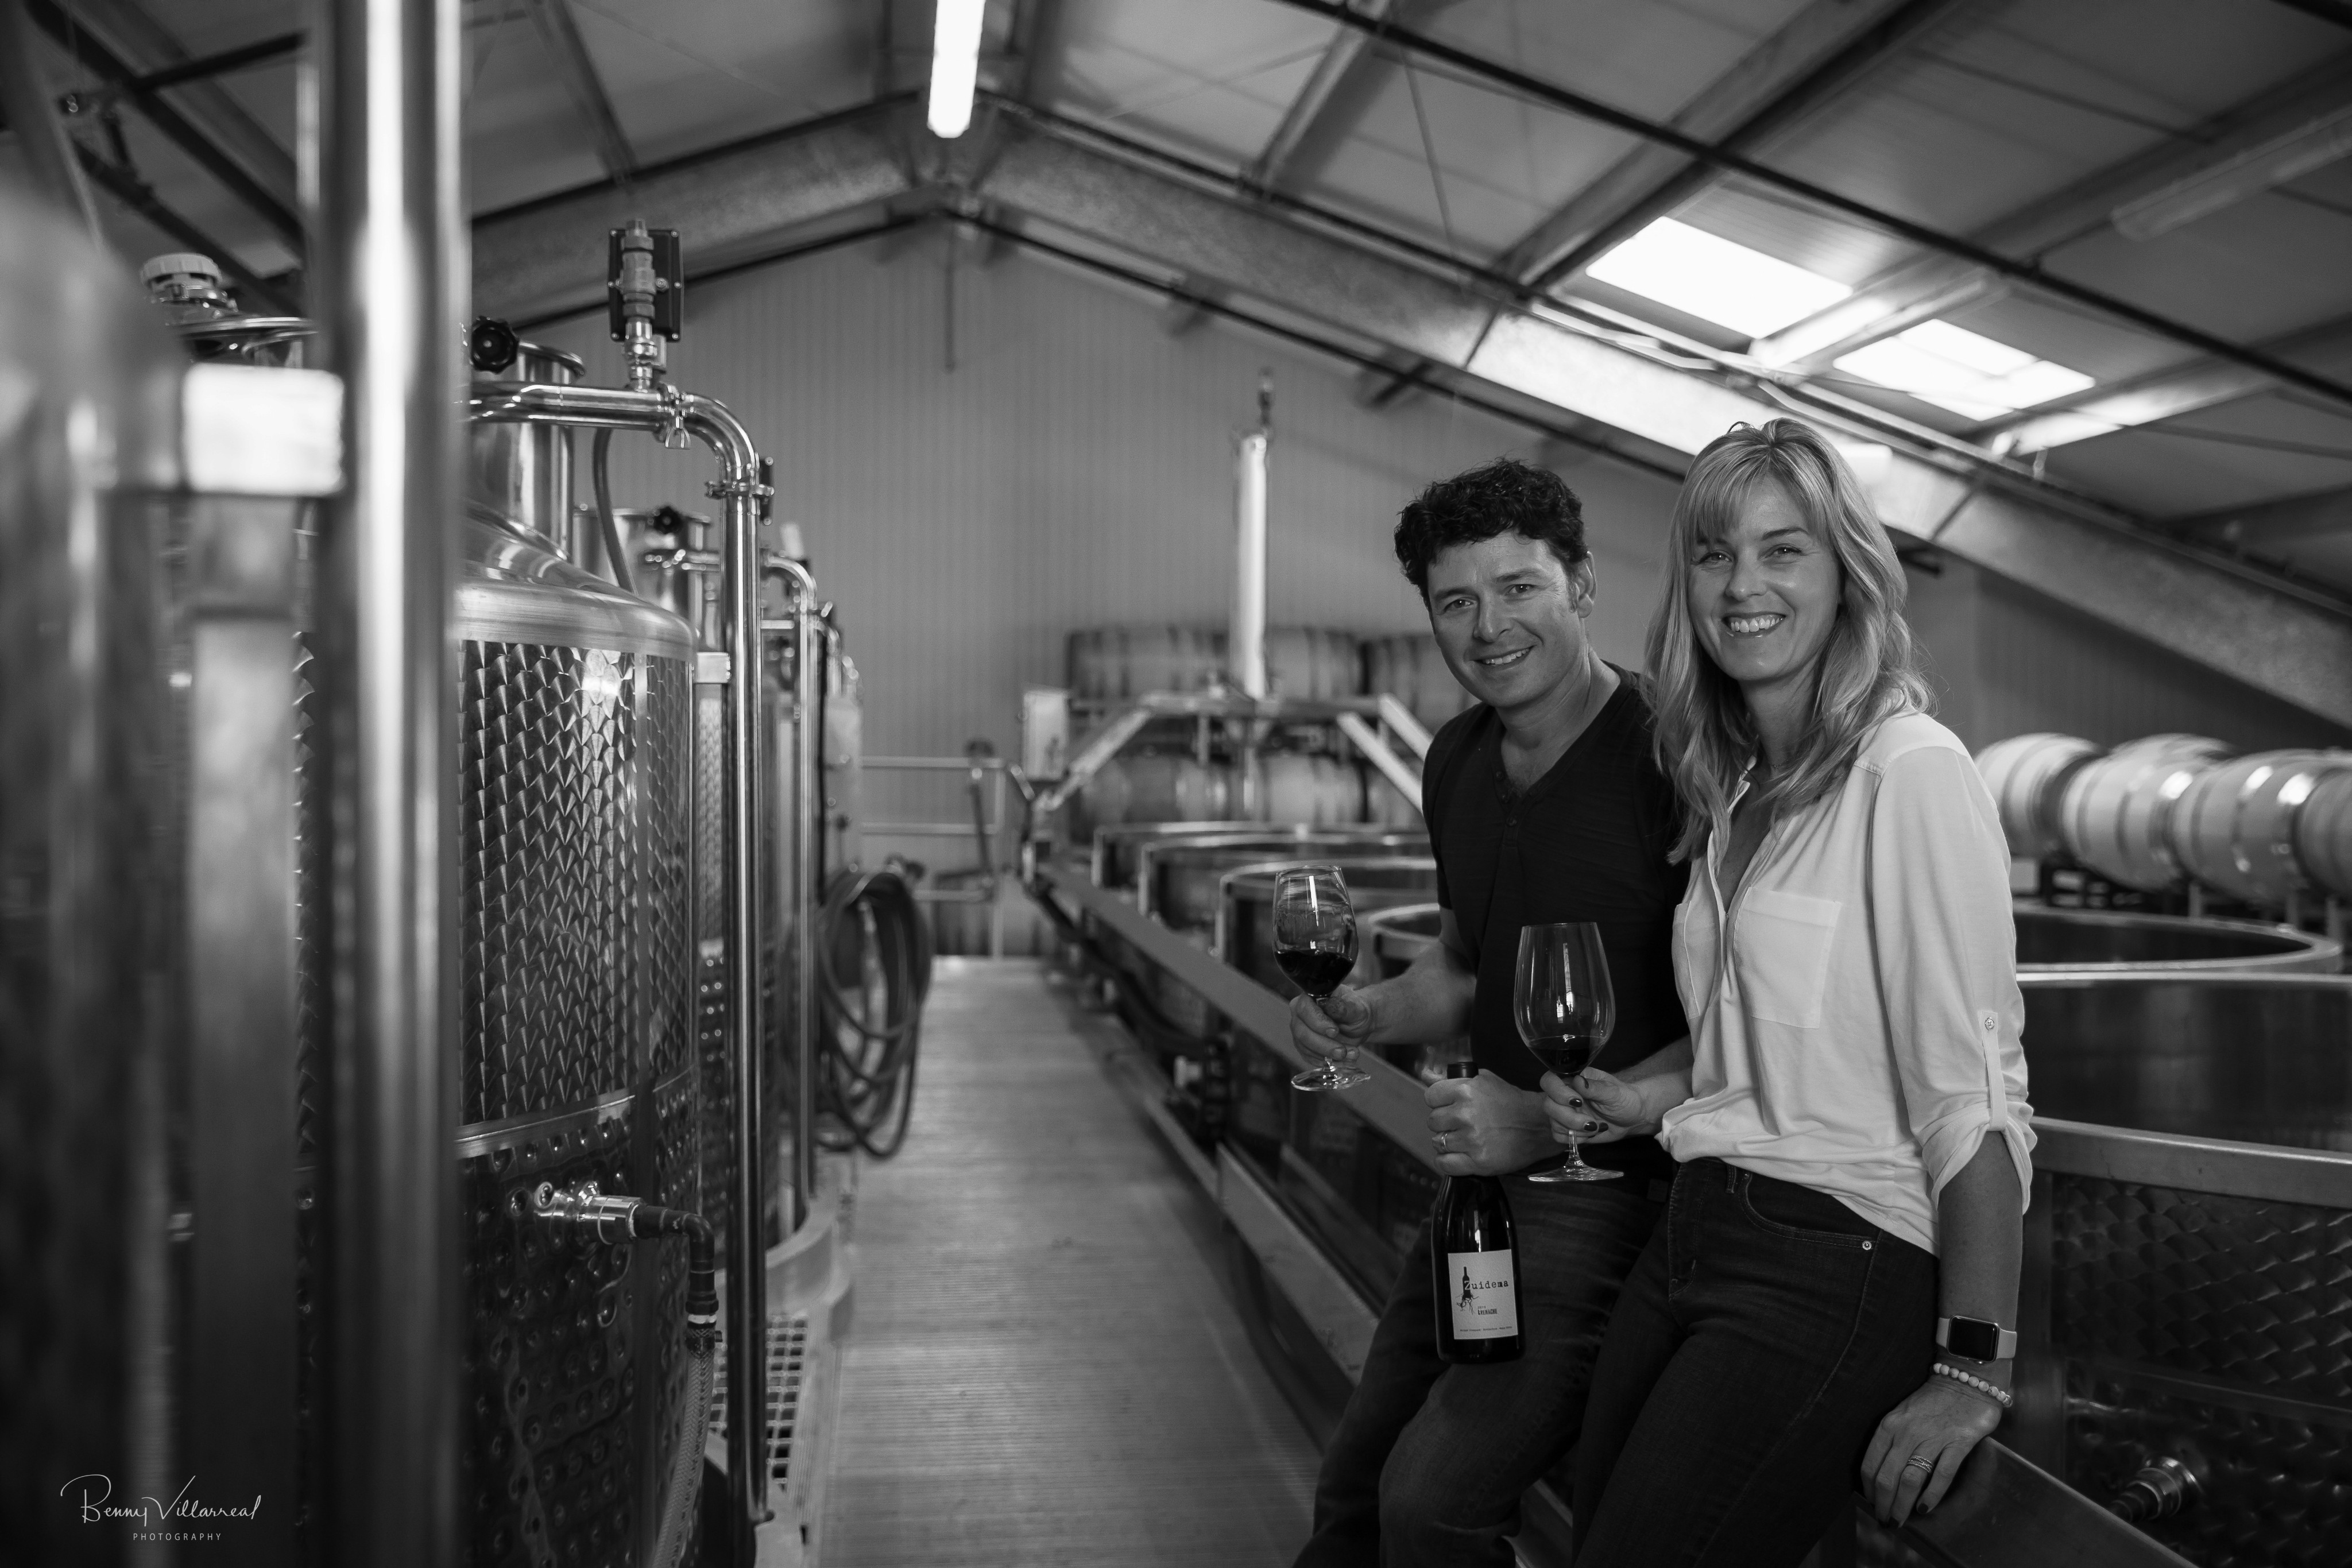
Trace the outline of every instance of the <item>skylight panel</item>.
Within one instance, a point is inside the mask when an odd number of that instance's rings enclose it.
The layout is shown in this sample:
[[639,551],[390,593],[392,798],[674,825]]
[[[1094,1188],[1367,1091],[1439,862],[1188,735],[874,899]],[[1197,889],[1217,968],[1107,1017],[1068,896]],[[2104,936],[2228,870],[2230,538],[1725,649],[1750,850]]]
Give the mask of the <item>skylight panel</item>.
[[1604,255],[1588,269],[1591,277],[1752,338],[1764,336],[1847,298],[1850,287],[1779,259],[1670,218],[1659,218]]
[[1975,420],[1989,420],[2087,389],[2095,383],[2093,377],[1939,320],[1930,320],[1844,355],[1833,361],[1838,369]]

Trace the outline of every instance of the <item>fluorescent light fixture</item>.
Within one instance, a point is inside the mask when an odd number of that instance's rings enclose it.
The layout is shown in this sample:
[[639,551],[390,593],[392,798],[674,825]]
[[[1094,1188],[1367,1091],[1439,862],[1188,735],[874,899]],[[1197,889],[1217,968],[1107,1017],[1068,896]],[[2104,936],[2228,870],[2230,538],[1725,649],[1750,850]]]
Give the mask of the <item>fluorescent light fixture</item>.
[[968,128],[971,119],[985,0],[937,0],[933,55],[927,121],[931,131],[942,139],[959,138]]
[[2317,118],[2301,128],[2222,161],[2114,209],[2109,219],[2120,234],[2137,242],[2150,239],[2352,154],[2352,106]]
[[1671,218],[1659,218],[1604,255],[1587,270],[1594,278],[1753,338],[1761,337],[1834,304],[1853,293],[1849,287]]
[[1923,323],[1840,357],[1832,362],[1838,369],[1978,421],[1990,420],[2090,388],[2095,378],[1939,320]]

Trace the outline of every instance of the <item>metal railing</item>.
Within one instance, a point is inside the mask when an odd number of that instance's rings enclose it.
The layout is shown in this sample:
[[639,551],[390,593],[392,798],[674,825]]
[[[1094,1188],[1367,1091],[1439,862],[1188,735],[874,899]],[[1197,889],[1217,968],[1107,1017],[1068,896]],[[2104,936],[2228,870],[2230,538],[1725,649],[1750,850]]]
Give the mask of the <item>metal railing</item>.
[[989,911],[989,956],[1003,956],[1004,922],[1000,893],[1003,877],[1013,868],[998,860],[1000,847],[1015,841],[1018,825],[1008,821],[1007,763],[987,740],[975,739],[961,758],[867,756],[861,761],[861,769],[926,773],[960,773],[965,775],[970,814],[962,821],[867,821],[862,831],[870,837],[967,839],[973,843],[979,880],[975,885],[947,887],[927,883],[915,888],[914,898],[925,904],[957,904],[986,906]]

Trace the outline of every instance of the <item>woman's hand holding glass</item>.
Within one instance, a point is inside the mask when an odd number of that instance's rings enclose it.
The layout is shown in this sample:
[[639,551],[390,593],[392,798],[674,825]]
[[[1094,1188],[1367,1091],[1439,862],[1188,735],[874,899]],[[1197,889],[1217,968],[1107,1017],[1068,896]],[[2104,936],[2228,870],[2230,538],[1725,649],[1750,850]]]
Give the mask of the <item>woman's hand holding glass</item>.
[[1573,1141],[1587,1145],[1600,1145],[1656,1132],[1663,1109],[1652,1107],[1644,1083],[1626,1081],[1593,1067],[1568,1081],[1547,1071],[1539,1081],[1545,1098],[1544,1111],[1555,1143],[1566,1146]]

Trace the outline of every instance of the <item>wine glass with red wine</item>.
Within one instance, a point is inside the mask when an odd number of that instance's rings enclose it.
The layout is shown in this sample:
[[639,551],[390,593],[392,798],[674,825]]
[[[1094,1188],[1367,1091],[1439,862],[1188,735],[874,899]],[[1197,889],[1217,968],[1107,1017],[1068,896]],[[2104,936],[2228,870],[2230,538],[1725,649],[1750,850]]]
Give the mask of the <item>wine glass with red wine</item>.
[[[1320,1005],[1353,970],[1358,952],[1358,936],[1353,909],[1339,867],[1324,864],[1288,867],[1277,874],[1273,912],[1276,952],[1278,964],[1293,982]],[[1297,1073],[1290,1082],[1297,1088],[1314,1091],[1344,1089],[1370,1081],[1369,1072],[1342,1061],[1337,1053],[1318,1067]],[[1352,1048],[1340,1048],[1347,1057],[1354,1055]]]
[[[1514,1014],[1523,1041],[1547,1070],[1568,1081],[1589,1067],[1614,1027],[1614,1002],[1599,927],[1591,922],[1534,925],[1522,927],[1515,978]],[[1529,1175],[1529,1181],[1543,1183],[1614,1179],[1622,1173],[1585,1165],[1571,1128],[1567,1158],[1560,1166]]]

